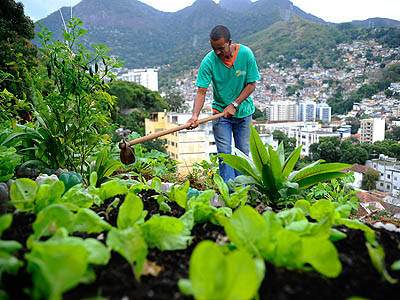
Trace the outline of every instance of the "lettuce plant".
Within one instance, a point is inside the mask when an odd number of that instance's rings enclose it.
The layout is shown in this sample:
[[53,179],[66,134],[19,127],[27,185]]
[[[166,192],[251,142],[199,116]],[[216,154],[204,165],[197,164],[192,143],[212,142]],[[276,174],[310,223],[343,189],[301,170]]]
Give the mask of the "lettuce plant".
[[243,174],[235,181],[240,184],[250,184],[256,187],[264,194],[268,197],[270,204],[274,205],[278,205],[282,203],[282,199],[286,200],[288,196],[295,193],[300,189],[304,189],[320,182],[343,176],[343,173],[337,171],[351,166],[347,164],[335,163],[321,164],[322,160],[317,161],[297,171],[293,170],[300,156],[302,145],[296,149],[285,159],[284,154],[283,142],[279,145],[276,151],[270,146],[264,146],[257,132],[251,124],[251,129],[250,142],[251,158],[243,154],[239,150],[235,149],[237,155],[227,154],[219,154],[225,163],[231,166]]
[[328,277],[337,277],[341,271],[341,265],[337,251],[330,239],[331,231],[331,224],[328,219],[324,220],[316,224],[311,224],[305,217],[301,209],[296,208],[277,214],[269,210],[262,216],[250,206],[244,206],[234,212],[232,218],[224,220],[224,227],[227,234],[232,243],[240,249],[244,249],[255,256],[264,258],[279,266],[295,269],[308,269],[307,265],[311,265],[315,270]]
[[233,209],[241,205],[244,205],[247,201],[247,197],[250,186],[245,187],[235,188],[235,192],[230,195],[229,190],[227,185],[219,174],[215,174],[214,177],[214,181],[218,188],[220,192],[220,196],[222,201],[230,208]]
[[253,299],[256,295],[262,281],[265,275],[265,268],[264,261],[260,259],[253,259],[251,255],[247,252],[242,250],[236,250],[232,252],[226,253],[217,245],[210,241],[202,241],[197,245],[192,254],[190,259],[189,274],[189,279],[181,279],[178,283],[180,290],[186,295],[193,295],[195,299],[217,299],[238,300]]

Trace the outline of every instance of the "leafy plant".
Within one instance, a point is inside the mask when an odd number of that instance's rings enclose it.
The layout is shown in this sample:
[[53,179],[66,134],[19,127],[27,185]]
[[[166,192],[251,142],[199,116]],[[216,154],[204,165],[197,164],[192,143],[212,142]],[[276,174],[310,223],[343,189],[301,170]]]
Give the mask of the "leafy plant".
[[247,196],[250,186],[244,187],[235,188],[235,192],[230,195],[229,190],[227,185],[219,174],[215,174],[214,177],[214,181],[218,188],[220,192],[220,196],[222,201],[230,208],[232,209],[245,204],[247,201]]
[[[0,121],[3,122],[7,120],[15,122],[15,118],[17,118],[19,114],[18,111],[28,111],[32,108],[29,102],[25,100],[18,99],[15,95],[11,93],[5,88],[2,92],[0,89]],[[5,73],[0,70],[0,84],[3,80],[3,78],[12,77],[12,74]]]
[[[135,162],[131,165],[124,168],[130,170],[131,170],[137,174],[146,175],[150,175],[160,177],[166,176],[170,173],[176,171],[177,162],[169,158],[167,154],[153,149],[150,151],[144,147],[140,144],[133,146],[135,154]],[[132,135],[136,137],[138,135]]]
[[210,155],[210,162],[203,160],[199,163],[193,163],[193,167],[187,176],[188,180],[190,181],[192,186],[200,186],[201,190],[210,189],[215,189],[214,182],[214,175],[217,174],[219,175],[219,169],[217,161],[217,155]]
[[86,182],[88,183],[90,180],[90,175],[93,171],[97,173],[97,178],[96,187],[100,187],[100,185],[106,181],[110,175],[120,167],[124,166],[124,164],[118,160],[114,160],[110,154],[111,149],[106,145],[103,150],[99,152],[93,164],[92,162],[86,171]]
[[[186,210],[185,214],[181,217],[186,221],[186,226],[190,231],[195,224],[209,221],[217,225],[220,225],[219,221],[218,216],[232,216],[232,211],[229,207],[225,207],[217,208],[212,205],[211,204],[210,200],[215,193],[215,191],[213,190],[202,191],[198,196],[194,196],[189,199],[188,194],[189,186],[190,182],[188,181],[183,185],[176,185],[172,186],[171,190],[166,192],[168,196],[167,200],[171,202],[176,202],[180,206]],[[164,196],[158,196],[158,200],[161,197],[161,201],[165,201]]]
[[19,164],[21,160],[21,156],[17,154],[16,153],[16,149],[12,147],[10,147],[0,146],[0,182],[5,182],[12,178],[14,175],[15,171],[15,167]]
[[107,56],[108,49],[103,45],[93,45],[93,51],[88,50],[77,41],[87,32],[81,28],[82,21],[78,19],[70,19],[64,32],[64,41],[55,40],[51,38],[52,33],[38,24],[42,31],[37,34],[43,47],[38,50],[42,53],[47,67],[46,78],[42,78],[49,81],[50,90],[45,94],[37,109],[37,116],[39,124],[36,137],[31,131],[29,136],[17,135],[13,137],[18,141],[29,138],[33,146],[27,145],[37,159],[53,169],[64,168],[84,174],[87,158],[92,150],[102,141],[106,142],[110,139],[107,134],[110,128],[110,113],[113,103],[112,98],[105,90],[109,86],[104,82],[115,77],[111,70],[121,65],[121,62]]
[[24,256],[28,262],[27,270],[32,274],[34,288],[33,289],[33,299],[39,299],[43,298],[57,300],[62,299],[62,294],[82,282],[87,282],[87,278],[90,278],[89,282],[95,279],[94,271],[90,268],[90,264],[106,265],[110,258],[110,252],[103,244],[95,239],[83,239],[75,237],[67,237],[64,228],[60,228],[55,236],[45,242],[34,242],[32,245],[32,251]]
[[312,224],[308,222],[301,210],[296,208],[277,214],[271,211],[266,212],[263,216],[259,215],[254,209],[249,206],[244,206],[235,211],[231,219],[227,220],[224,224],[225,230],[229,238],[235,246],[241,249],[245,249],[253,255],[264,258],[274,263],[275,265],[290,268],[308,269],[307,264],[311,265],[317,271],[328,277],[337,277],[341,271],[341,265],[337,251],[333,244],[329,239],[330,235],[331,223],[325,220],[317,224]]
[[227,154],[219,154],[225,163],[231,166],[243,174],[236,179],[234,183],[243,184],[250,184],[255,186],[263,193],[267,196],[271,205],[279,205],[287,201],[289,195],[296,193],[300,189],[304,189],[320,182],[343,176],[343,173],[337,171],[351,166],[346,164],[334,163],[321,164],[321,160],[315,162],[297,171],[293,170],[300,156],[301,150],[301,146],[294,150],[285,161],[283,143],[280,144],[275,152],[271,146],[265,147],[253,126],[251,124],[250,147],[252,158],[248,157],[237,149],[235,151],[237,155]]
[[186,295],[193,295],[195,299],[253,299],[257,293],[265,274],[265,268],[264,261],[260,259],[253,259],[251,255],[245,251],[241,250],[236,250],[225,254],[222,249],[214,243],[210,241],[202,241],[197,245],[192,254],[190,259],[189,274],[189,279],[180,279],[178,285],[181,291]]

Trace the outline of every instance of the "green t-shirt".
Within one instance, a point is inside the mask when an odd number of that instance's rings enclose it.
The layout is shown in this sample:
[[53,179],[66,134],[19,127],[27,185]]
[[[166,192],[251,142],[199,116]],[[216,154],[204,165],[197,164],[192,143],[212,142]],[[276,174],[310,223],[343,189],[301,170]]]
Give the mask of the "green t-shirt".
[[[214,51],[209,52],[204,58],[200,66],[196,82],[196,86],[206,88],[208,88],[211,81],[213,86],[213,92],[214,100],[211,106],[221,112],[238,97],[247,84],[259,80],[260,78],[254,55],[248,47],[240,45],[239,51],[232,67],[231,68],[227,67],[215,53]],[[244,118],[254,113],[255,109],[251,96],[250,96],[241,103],[238,107],[234,117],[239,118]]]

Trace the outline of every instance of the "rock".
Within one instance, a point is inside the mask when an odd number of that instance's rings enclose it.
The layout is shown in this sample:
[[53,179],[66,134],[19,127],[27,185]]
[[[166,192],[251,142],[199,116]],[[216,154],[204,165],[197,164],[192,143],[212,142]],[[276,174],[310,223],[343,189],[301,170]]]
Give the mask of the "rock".
[[16,177],[19,178],[35,178],[40,174],[40,170],[38,169],[26,167],[22,168],[18,168],[16,173]]
[[69,170],[60,168],[56,170],[55,174],[59,177],[63,172],[67,172]]
[[59,181],[59,177],[58,179],[57,175],[53,174],[54,175],[41,174],[43,175],[38,176],[35,181],[39,186],[44,180],[49,179],[53,180],[54,181]]
[[385,229],[391,231],[395,231],[397,228],[394,224],[390,223],[386,223],[384,226]]
[[376,222],[378,223],[373,224],[374,227],[380,229],[378,228],[383,228],[384,226],[385,225],[381,222]]
[[6,183],[2,182],[1,184],[0,182],[0,215],[2,215],[6,213],[7,211],[7,202],[10,200],[9,189]]
[[15,180],[11,179],[9,179],[7,183],[7,185],[10,191],[11,188],[12,183],[13,184]]

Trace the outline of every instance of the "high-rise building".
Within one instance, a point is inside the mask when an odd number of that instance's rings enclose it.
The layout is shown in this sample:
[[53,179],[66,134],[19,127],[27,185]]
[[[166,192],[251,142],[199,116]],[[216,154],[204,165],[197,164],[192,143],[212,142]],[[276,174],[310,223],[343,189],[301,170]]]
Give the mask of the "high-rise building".
[[374,142],[384,140],[385,136],[385,120],[383,119],[377,118],[374,118],[370,119],[365,119],[361,120],[360,129],[360,142],[363,143],[368,143],[373,144]]
[[317,105],[316,112],[316,118],[328,123],[331,121],[331,107],[326,103],[321,103]]
[[136,69],[128,70],[128,72],[117,77],[120,80],[131,82],[135,82],[153,91],[158,91],[158,69],[150,68],[146,68],[148,69]]
[[315,121],[316,115],[316,104],[314,101],[306,100],[301,100],[298,106],[299,107],[298,112],[298,121],[305,121],[303,122],[311,121]]
[[272,121],[296,121],[296,103],[293,101],[286,100],[286,101],[281,100],[279,101],[271,101],[266,107],[266,116],[267,120]]

